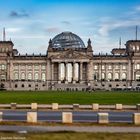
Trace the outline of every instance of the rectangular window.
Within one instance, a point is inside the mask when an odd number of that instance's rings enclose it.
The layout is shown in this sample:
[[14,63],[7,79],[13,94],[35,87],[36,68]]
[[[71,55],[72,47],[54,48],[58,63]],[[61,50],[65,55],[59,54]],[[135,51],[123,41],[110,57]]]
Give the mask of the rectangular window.
[[6,65],[4,64],[2,64],[1,67],[2,70],[5,70],[6,69]]
[[110,66],[109,64],[108,69],[111,70],[112,68],[111,64]]
[[94,68],[96,71],[98,69],[98,65],[95,65]]
[[117,66],[116,64],[115,69],[119,69],[120,68],[118,64]]
[[25,65],[21,65],[21,69],[25,69]]
[[46,68],[45,64],[44,66],[43,64],[41,67],[42,70],[45,70]]
[[126,70],[126,65],[122,65],[122,69],[125,70]]
[[39,68],[39,65],[35,65],[34,68],[36,70],[40,69]]
[[28,69],[32,69],[32,65],[28,65]]
[[105,69],[105,65],[102,65],[102,69],[104,70]]
[[14,70],[18,70],[19,69],[19,65],[14,65]]

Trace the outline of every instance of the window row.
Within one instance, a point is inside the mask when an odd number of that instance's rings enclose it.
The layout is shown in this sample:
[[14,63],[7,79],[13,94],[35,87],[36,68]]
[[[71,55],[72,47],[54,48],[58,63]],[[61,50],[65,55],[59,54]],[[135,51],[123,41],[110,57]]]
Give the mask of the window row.
[[[104,73],[102,73],[100,79],[105,80],[121,80],[119,79],[124,80],[128,79],[127,78],[127,74],[126,73],[122,73],[122,75],[118,74],[120,73],[115,73],[114,75],[114,79],[113,77],[113,73],[108,73],[107,75]],[[94,75],[94,80],[99,80],[99,75],[100,74],[96,73]]]
[[[21,69],[33,69],[34,66],[34,69],[38,69],[36,70],[40,69],[40,65],[14,65],[14,69],[17,70],[20,68]],[[46,69],[46,65],[41,65],[41,69],[44,70]]]
[[9,50],[9,48],[3,47],[4,48],[0,48],[0,52],[8,52]]
[[135,51],[140,51],[140,46],[133,46],[131,45],[132,50]]
[[6,69],[6,65],[4,64],[0,64],[0,70],[5,70]]
[[6,80],[6,75],[2,75],[4,74],[0,75],[0,80]]
[[41,80],[39,77],[39,73],[35,73],[34,76],[32,73],[28,73],[26,77],[25,71],[24,73],[23,71],[19,76],[19,73],[15,72],[14,75],[14,80],[37,80],[35,81],[39,80],[46,81],[46,74],[45,73],[41,73]]
[[140,69],[140,64],[135,64],[135,69]]
[[[114,68],[113,67],[116,69],[120,69],[120,65],[115,65],[115,67],[111,65],[103,65],[101,66],[102,70],[106,69],[106,68],[110,70]],[[99,69],[99,65],[94,65],[94,70],[95,70]],[[126,65],[122,65],[122,69],[125,70],[126,70],[127,66]]]

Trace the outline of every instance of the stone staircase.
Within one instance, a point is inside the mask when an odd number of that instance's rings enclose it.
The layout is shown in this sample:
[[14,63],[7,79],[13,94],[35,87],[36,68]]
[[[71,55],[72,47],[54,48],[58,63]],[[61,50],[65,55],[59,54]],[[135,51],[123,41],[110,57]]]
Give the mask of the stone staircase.
[[72,91],[76,91],[80,90],[78,91],[86,90],[88,87],[88,85],[84,83],[74,83],[76,84],[70,83],[67,84],[63,83],[58,84],[60,83],[56,83],[54,87],[55,90],[61,90]]

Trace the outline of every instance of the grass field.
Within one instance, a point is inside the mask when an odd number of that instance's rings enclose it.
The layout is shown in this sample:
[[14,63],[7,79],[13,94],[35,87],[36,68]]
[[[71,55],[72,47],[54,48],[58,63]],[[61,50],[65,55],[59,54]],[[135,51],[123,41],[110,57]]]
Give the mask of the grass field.
[[7,104],[13,102],[15,102],[19,104],[29,104],[33,102],[36,102],[40,104],[50,104],[54,102],[56,102],[60,104],[74,104],[72,103],[87,104],[95,103],[104,104],[113,104],[117,103],[128,104],[135,104],[140,103],[140,93],[136,92],[120,92],[99,91],[90,93],[86,92],[75,92],[57,91],[17,91],[0,91],[0,104]]
[[63,133],[47,133],[39,134],[35,133],[34,135],[34,133],[30,134],[21,134],[5,133],[0,133],[0,138],[4,140],[5,140],[7,139],[3,139],[5,138],[10,139],[10,138],[12,139],[16,138],[14,139],[29,140],[75,140],[79,139],[84,140],[133,140],[131,139],[135,140],[139,140],[140,138],[140,134],[136,133],[132,134],[133,133],[120,133],[122,134],[118,133],[75,133],[69,132],[71,133],[67,133],[61,132]]

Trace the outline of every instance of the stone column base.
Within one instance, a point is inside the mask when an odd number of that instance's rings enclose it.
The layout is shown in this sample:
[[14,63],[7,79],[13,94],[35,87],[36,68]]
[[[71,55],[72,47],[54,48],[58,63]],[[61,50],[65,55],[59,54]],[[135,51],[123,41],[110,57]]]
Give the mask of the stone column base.
[[77,81],[73,81],[73,84],[77,83],[75,82]]
[[133,121],[135,125],[140,125],[140,113],[134,113],[133,116]]
[[72,113],[70,112],[62,112],[62,123],[72,123],[73,122]]
[[65,81],[65,84],[68,84],[68,81]]

